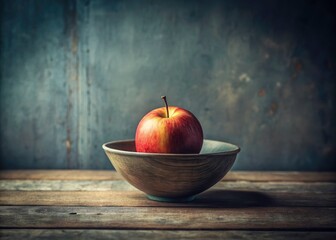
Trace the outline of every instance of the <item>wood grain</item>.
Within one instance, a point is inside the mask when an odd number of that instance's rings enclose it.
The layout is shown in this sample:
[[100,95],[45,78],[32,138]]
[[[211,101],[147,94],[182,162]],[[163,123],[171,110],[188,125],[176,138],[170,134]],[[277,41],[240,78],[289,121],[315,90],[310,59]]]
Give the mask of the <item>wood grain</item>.
[[[130,183],[137,188],[146,193],[153,196],[176,199],[191,197],[208,189],[221,180],[231,168],[240,150],[239,147],[223,142],[217,141],[213,141],[205,139],[203,143],[202,154],[137,154],[134,152],[135,146],[134,140],[121,141],[111,142],[103,145],[104,150],[115,169]],[[133,150],[131,154],[129,150]]]
[[138,191],[93,191],[89,192],[79,191],[0,191],[0,205],[26,205],[37,206],[41,205],[50,206],[113,206],[148,207],[177,207],[182,206],[186,207],[233,208],[258,207],[262,206],[273,207],[294,207],[298,206],[303,207],[334,207],[336,200],[336,193],[300,193],[270,192],[266,193],[262,192],[250,191],[216,190],[210,190],[198,196],[193,202],[187,203],[171,203],[150,201],[146,198],[145,194]]
[[0,171],[0,179],[27,180],[25,179],[34,180],[108,180],[123,179],[120,175],[111,169],[110,171],[102,170],[44,170],[4,170]]
[[[103,180],[105,181],[97,180],[0,180],[0,191],[10,190],[11,191],[15,190],[24,191],[112,191],[110,190],[119,191],[134,191],[137,189],[124,180]],[[236,181],[221,181],[212,187],[211,189],[238,190],[261,191],[291,192],[311,192],[315,193],[336,192],[336,183],[330,182],[313,182],[308,184],[303,182],[258,182]]]
[[136,189],[131,185],[124,180],[115,180],[111,181],[111,180],[104,181],[96,180],[92,181],[86,180],[0,180],[0,191],[8,190],[31,191],[51,191],[49,190],[56,191],[112,191],[110,190],[118,191],[135,191]]
[[208,239],[206,240],[221,239],[238,239],[242,240],[259,239],[268,239],[279,240],[290,239],[297,240],[295,239],[316,240],[316,239],[333,240],[336,238],[336,232],[321,232],[283,231],[237,231],[233,230],[211,231],[203,231],[159,230],[109,230],[65,229],[6,229],[4,230],[0,230],[0,238],[4,240],[15,239],[35,239],[40,240],[51,239],[49,240],[58,239],[66,239],[99,240],[103,239],[116,240],[127,240],[134,239],[145,240],[152,239],[169,240],[173,239],[186,240],[201,240]]
[[[0,170],[0,179],[11,179],[22,180],[26,179],[33,180],[117,180],[123,179],[118,173],[112,170],[108,171],[104,170]],[[223,181],[240,181],[263,182],[275,181],[296,182],[336,182],[336,174],[333,172],[277,172],[243,171],[230,171],[223,179]]]
[[307,172],[275,171],[274,172],[270,171],[265,172],[261,171],[253,171],[249,172],[245,171],[230,171],[227,176],[224,177],[224,180],[233,181],[258,181],[265,182],[274,181],[297,182],[336,182],[336,176],[335,172]]
[[148,200],[144,193],[137,190],[120,177],[118,173],[111,171],[54,170],[52,171],[38,170],[0,171],[0,239],[148,239],[283,239],[334,239],[336,235],[336,184],[332,173],[322,174],[290,172],[231,172],[220,182],[207,191],[199,195],[192,203],[167,203]]
[[241,209],[239,208],[225,209],[209,208],[205,210],[201,208],[177,208],[173,207],[163,208],[141,207],[142,208],[126,207],[48,207],[40,206],[36,207],[32,206],[0,206],[0,228],[79,228],[102,229],[201,229],[229,229],[233,230],[238,229],[299,229],[314,230],[312,229],[329,230],[336,229],[336,208],[274,208],[276,207],[269,208],[261,207]]

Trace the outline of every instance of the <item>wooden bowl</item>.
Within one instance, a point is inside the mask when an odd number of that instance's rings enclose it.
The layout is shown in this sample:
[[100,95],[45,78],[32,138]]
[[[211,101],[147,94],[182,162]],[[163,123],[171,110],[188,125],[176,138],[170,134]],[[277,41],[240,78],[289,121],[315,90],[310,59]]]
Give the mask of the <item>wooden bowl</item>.
[[174,202],[189,201],[193,200],[196,195],[208,189],[222,179],[232,166],[240,149],[238,146],[229,143],[211,140],[204,140],[203,146],[200,154],[164,154],[135,152],[135,140],[125,140],[106,143],[102,146],[115,169],[133,186],[147,194],[148,198],[152,200]]

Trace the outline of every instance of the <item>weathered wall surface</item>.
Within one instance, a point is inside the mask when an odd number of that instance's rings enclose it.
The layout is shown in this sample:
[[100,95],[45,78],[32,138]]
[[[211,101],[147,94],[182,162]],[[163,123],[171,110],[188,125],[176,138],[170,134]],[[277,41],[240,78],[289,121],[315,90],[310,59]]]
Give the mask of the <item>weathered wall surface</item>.
[[206,138],[224,140],[238,144],[242,149],[234,168],[256,170],[336,170],[335,67],[336,21],[332,1],[233,1],[141,1],[131,0],[119,1],[97,0],[75,1],[5,1],[1,2],[1,51],[0,114],[1,168],[112,168],[100,147],[105,141],[133,138],[138,121],[151,109],[162,106],[160,95],[167,95],[170,105],[177,105],[190,110],[197,116],[202,124]]

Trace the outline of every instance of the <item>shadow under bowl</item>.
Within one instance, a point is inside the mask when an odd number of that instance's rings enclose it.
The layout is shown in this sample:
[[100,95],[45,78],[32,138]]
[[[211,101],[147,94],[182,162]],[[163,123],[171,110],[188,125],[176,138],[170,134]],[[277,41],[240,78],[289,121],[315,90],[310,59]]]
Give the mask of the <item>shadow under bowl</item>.
[[204,140],[202,149],[199,154],[172,154],[150,153],[136,152],[134,140],[129,140],[115,141],[103,144],[103,148],[109,159],[116,170],[133,186],[147,194],[148,198],[155,201],[178,202],[192,201],[196,195],[208,189],[222,179],[231,168],[240,150],[238,146],[225,142],[210,140]]

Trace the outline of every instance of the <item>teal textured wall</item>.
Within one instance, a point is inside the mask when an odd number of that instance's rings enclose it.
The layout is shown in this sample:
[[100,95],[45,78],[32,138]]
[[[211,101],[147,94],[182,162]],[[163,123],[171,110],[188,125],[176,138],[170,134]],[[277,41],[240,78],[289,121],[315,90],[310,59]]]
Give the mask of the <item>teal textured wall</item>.
[[167,95],[170,104],[188,109],[196,115],[202,124],[206,138],[228,141],[240,145],[242,150],[234,166],[235,169],[262,170],[336,170],[335,66],[336,24],[333,1],[242,1],[170,1],[130,0],[120,1],[96,0],[72,1],[2,0],[1,5],[1,24],[0,143],[1,168],[85,168],[112,169],[101,148],[102,143],[112,140],[133,138],[138,121],[151,109],[162,106],[161,95]]

